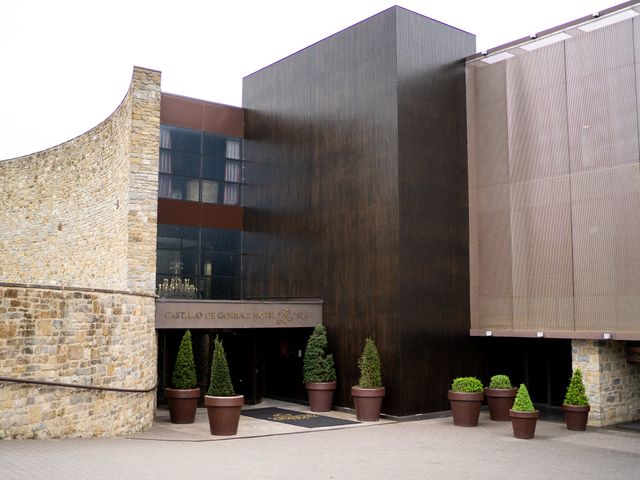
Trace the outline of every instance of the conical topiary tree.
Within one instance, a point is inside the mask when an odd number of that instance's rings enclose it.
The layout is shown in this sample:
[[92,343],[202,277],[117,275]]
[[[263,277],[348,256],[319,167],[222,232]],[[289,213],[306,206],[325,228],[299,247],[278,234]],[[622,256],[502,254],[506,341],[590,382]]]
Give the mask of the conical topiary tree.
[[535,410],[534,406],[532,402],[526,386],[525,384],[521,384],[518,390],[512,409],[513,411],[522,412],[534,412]]
[[192,389],[197,386],[197,382],[191,335],[190,330],[186,330],[182,338],[172,376],[172,384],[175,389]]
[[322,324],[315,327],[313,332],[309,338],[306,347],[303,362],[303,379],[304,383],[312,383],[331,382],[336,380],[336,375],[334,363],[332,355],[325,352],[328,344],[326,328]]
[[589,400],[586,394],[584,385],[582,379],[582,374],[580,368],[573,371],[563,404],[577,406],[589,406]]
[[211,379],[208,391],[208,396],[233,396],[235,395],[224,348],[221,339],[220,341],[217,335],[214,341],[214,350],[211,369]]
[[363,352],[358,362],[358,364],[360,371],[360,375],[358,387],[368,389],[382,388],[381,371],[380,358],[375,344],[371,338],[367,336]]

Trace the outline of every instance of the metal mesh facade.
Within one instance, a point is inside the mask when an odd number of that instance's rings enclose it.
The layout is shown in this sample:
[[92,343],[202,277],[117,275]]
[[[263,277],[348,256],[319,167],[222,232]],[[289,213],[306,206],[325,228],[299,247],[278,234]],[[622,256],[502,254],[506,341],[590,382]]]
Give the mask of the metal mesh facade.
[[571,38],[531,51],[516,47],[509,50],[514,56],[492,64],[477,60],[467,63],[467,109],[468,117],[471,307],[471,334],[534,335],[543,331],[545,336],[569,338],[594,338],[606,331],[625,339],[640,339],[640,167],[639,162],[640,16],[589,32],[574,28],[566,32]]

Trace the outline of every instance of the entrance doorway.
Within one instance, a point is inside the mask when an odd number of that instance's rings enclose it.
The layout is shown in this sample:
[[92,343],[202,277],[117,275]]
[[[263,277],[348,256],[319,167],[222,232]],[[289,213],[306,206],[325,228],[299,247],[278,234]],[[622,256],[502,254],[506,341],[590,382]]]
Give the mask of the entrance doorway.
[[[245,396],[245,402],[249,404],[258,404],[265,397],[301,403],[306,400],[306,391],[302,382],[303,375],[302,360],[307,339],[312,332],[312,328],[273,328],[271,329],[241,329],[233,330],[191,329],[193,341],[193,348],[197,371],[198,385],[201,389],[203,399],[209,384],[210,368],[213,352],[213,340],[217,334],[223,342],[235,392]],[[159,388],[158,393],[158,404],[164,404],[164,388],[170,385],[172,372],[180,343],[184,330],[159,330],[158,369]]]

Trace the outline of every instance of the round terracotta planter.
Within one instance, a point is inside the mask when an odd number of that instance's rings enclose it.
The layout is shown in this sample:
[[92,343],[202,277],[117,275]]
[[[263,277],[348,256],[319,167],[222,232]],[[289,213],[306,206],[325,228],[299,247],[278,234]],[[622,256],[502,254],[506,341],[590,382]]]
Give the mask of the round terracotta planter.
[[485,387],[484,392],[489,409],[490,419],[494,421],[510,421],[509,411],[513,406],[516,394],[517,394],[517,388],[507,389],[497,389]]
[[367,389],[354,386],[351,389],[351,394],[353,398],[355,407],[357,420],[362,421],[378,421],[379,419],[383,400],[385,393],[385,388],[383,387],[371,389]]
[[212,435],[233,435],[237,434],[241,410],[244,403],[244,395],[239,395],[223,397],[206,395],[204,403],[207,408],[208,417],[210,429]]
[[540,412],[537,410],[533,412],[522,412],[510,410],[509,413],[512,423],[514,437],[520,439],[530,439],[534,438],[537,421]]
[[585,406],[579,406],[563,404],[562,407],[563,408],[566,425],[568,430],[577,431],[585,431],[586,429],[590,407],[589,405]]
[[200,388],[188,389],[179,389],[165,388],[165,397],[168,403],[171,423],[180,424],[187,424],[194,423],[198,401],[200,397]]
[[334,381],[332,382],[308,383],[305,384],[307,390],[309,401],[310,410],[314,412],[326,412],[331,411],[334,392],[338,383]]
[[484,397],[484,392],[465,393],[467,392],[456,392],[449,390],[448,393],[448,398],[450,401],[453,420],[455,426],[469,427],[473,427],[477,426],[479,418],[481,404]]

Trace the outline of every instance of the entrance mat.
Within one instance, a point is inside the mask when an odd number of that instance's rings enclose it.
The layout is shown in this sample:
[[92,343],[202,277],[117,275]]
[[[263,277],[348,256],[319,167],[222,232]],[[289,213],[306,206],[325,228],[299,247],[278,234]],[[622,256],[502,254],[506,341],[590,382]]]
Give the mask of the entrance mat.
[[264,408],[248,409],[242,411],[242,415],[260,419],[309,428],[328,427],[354,424],[358,424],[359,422],[319,415],[308,412],[302,412],[274,407],[268,407]]

